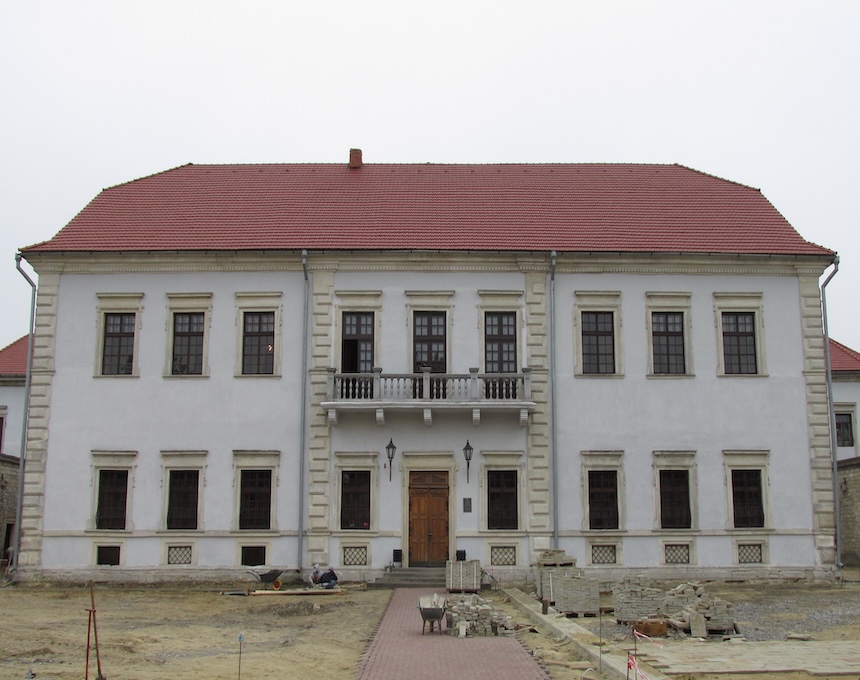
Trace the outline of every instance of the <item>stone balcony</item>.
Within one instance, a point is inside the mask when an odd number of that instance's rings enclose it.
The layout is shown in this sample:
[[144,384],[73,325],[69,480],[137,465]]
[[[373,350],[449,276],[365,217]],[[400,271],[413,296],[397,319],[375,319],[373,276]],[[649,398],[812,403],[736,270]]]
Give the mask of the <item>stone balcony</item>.
[[482,374],[474,367],[466,374],[431,373],[429,368],[424,368],[421,373],[385,374],[380,367],[369,373],[337,373],[336,368],[328,368],[327,373],[326,396],[321,405],[326,411],[330,423],[337,424],[338,412],[372,412],[379,424],[384,424],[386,411],[413,411],[420,413],[426,425],[432,425],[433,411],[471,411],[473,423],[478,425],[482,412],[489,411],[515,414],[521,426],[527,425],[528,415],[537,408],[531,393],[531,369],[524,368],[521,373],[504,373]]

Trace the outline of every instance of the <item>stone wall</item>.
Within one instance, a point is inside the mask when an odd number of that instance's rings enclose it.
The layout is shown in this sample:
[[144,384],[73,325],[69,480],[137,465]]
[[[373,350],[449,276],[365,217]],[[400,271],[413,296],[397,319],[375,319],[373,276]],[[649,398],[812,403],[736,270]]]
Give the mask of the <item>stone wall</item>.
[[[0,454],[0,541],[5,541],[9,526],[14,524],[16,520],[16,511],[19,474],[19,459],[11,456]],[[6,559],[10,556],[5,553],[0,555],[0,559]],[[11,545],[12,538],[10,534],[9,540]]]
[[860,566],[860,456],[839,461],[838,463],[841,547],[842,561],[846,566]]

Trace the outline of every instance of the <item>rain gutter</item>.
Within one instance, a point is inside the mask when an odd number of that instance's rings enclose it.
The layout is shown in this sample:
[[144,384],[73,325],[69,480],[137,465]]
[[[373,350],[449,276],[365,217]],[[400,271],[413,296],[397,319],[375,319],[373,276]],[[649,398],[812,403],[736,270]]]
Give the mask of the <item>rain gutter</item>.
[[557,462],[557,434],[556,401],[556,368],[555,297],[555,278],[557,259],[557,254],[554,250],[550,252],[551,262],[550,280],[549,341],[549,357],[550,365],[549,370],[551,410],[551,462],[552,486],[552,517],[553,533],[552,548],[558,549],[559,543],[558,498],[559,477]]
[[309,326],[309,298],[310,292],[307,262],[308,251],[304,248],[301,253],[304,278],[304,300],[302,354],[302,388],[300,414],[300,431],[299,454],[300,459],[299,472],[298,517],[298,548],[297,561],[299,573],[303,568],[304,544],[305,480],[306,448],[306,440],[307,430],[306,426],[308,385],[308,348]]
[[827,386],[830,441],[830,447],[834,504],[836,567],[840,569],[844,566],[841,559],[842,551],[838,471],[836,429],[832,379],[830,345],[826,299],[826,286],[839,270],[839,257],[835,256],[833,263],[834,269],[821,286],[821,292],[825,353],[825,365]]
[[28,332],[27,359],[25,382],[23,418],[19,460],[19,470],[16,506],[16,518],[14,530],[12,559],[10,566],[13,571],[17,571],[19,560],[23,506],[24,477],[30,403],[30,394],[34,332],[34,323],[37,287],[35,283],[21,267],[22,254],[20,252],[15,254],[16,268],[27,281],[31,287],[30,318]]

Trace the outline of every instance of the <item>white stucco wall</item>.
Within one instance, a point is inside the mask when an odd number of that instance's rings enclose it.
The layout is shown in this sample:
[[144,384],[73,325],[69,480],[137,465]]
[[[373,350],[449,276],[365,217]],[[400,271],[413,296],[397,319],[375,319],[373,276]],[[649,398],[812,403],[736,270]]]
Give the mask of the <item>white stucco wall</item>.
[[4,407],[4,428],[2,438],[0,442],[0,453],[12,456],[19,457],[21,452],[21,443],[25,402],[26,395],[23,380],[21,385],[0,385],[0,407]]

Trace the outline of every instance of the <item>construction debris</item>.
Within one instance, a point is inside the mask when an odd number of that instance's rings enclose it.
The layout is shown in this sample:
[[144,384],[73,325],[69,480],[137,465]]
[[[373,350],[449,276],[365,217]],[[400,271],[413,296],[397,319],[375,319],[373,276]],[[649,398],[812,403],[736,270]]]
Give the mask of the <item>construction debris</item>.
[[451,635],[462,637],[503,635],[508,636],[515,634],[514,626],[509,616],[495,610],[487,600],[473,594],[455,600],[449,599],[446,614],[446,631]]

